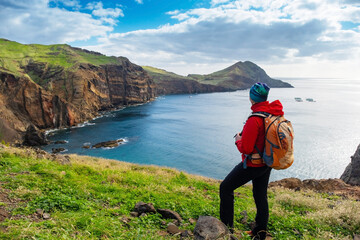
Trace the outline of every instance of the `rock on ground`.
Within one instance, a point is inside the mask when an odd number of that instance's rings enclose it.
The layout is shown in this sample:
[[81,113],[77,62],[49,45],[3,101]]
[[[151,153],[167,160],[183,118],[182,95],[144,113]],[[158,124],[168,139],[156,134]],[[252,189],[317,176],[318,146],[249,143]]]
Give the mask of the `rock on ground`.
[[156,213],[156,209],[154,207],[152,203],[146,203],[139,201],[141,202],[136,203],[134,210],[140,214],[141,215],[143,213]]
[[180,222],[182,222],[182,218],[181,217],[177,212],[167,209],[157,209],[157,212],[162,215],[163,218],[170,219],[174,219]]
[[194,239],[197,240],[213,240],[221,238],[229,234],[231,234],[230,233],[227,227],[221,221],[214,217],[210,216],[200,216],[195,227],[194,232]]

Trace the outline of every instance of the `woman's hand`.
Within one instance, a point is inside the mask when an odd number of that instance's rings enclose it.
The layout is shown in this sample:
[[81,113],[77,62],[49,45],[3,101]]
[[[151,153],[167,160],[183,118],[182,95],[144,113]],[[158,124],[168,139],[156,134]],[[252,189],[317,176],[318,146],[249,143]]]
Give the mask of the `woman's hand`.
[[235,142],[241,139],[241,137],[240,133],[237,133],[235,136]]

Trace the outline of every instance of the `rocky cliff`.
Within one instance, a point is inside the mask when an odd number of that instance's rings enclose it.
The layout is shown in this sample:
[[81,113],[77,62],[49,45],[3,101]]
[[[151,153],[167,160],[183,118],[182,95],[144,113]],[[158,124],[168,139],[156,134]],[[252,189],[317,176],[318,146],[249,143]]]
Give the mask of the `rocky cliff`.
[[204,84],[197,81],[191,78],[179,75],[165,70],[147,66],[142,66],[152,78],[155,82],[156,86],[156,90],[158,95],[176,94],[186,94],[199,93],[220,92],[227,91],[230,89],[210,84]]
[[344,172],[341,177],[342,180],[347,183],[351,185],[355,185],[360,186],[360,144],[357,148],[356,152],[354,154],[351,158],[351,162],[349,164],[346,168]]
[[53,45],[49,46],[39,45],[25,45],[0,39],[0,139],[10,142],[32,144],[37,141],[31,138],[37,131],[51,128],[68,127],[95,117],[99,111],[107,110],[131,104],[142,103],[152,100],[155,96],[155,86],[153,81],[143,69],[124,58],[107,57],[103,55],[71,47],[67,45]]

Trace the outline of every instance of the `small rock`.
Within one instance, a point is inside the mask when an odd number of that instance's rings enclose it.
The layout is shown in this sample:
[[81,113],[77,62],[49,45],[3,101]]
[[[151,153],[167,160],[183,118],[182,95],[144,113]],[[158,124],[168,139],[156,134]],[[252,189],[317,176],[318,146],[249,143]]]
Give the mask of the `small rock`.
[[140,214],[145,213],[156,213],[156,209],[154,207],[152,203],[146,203],[139,201],[141,202],[136,203],[135,208],[134,210]]
[[41,209],[36,209],[36,214],[40,217],[42,217],[44,213],[45,212]]
[[167,232],[169,232],[169,233],[174,235],[175,234],[181,233],[181,231],[175,224],[171,223],[169,223],[167,227]]
[[123,223],[127,224],[132,220],[130,218],[126,217],[122,217],[121,220]]
[[50,219],[50,214],[48,213],[43,213],[43,217],[42,215],[43,219],[46,219],[44,220],[49,219]]
[[133,217],[138,217],[139,215],[139,213],[134,211],[132,212],[130,212],[130,216]]
[[63,152],[67,149],[64,148],[52,148],[52,153],[54,154],[58,153]]
[[90,149],[90,146],[84,145],[86,146],[82,146],[82,148],[86,149]]
[[182,231],[180,235],[181,240],[183,238],[187,238],[191,236],[192,235],[190,231],[186,230],[184,231]]
[[180,222],[182,221],[182,219],[180,215],[176,212],[168,209],[157,209],[157,212],[161,215],[162,215],[163,218],[168,219],[174,219]]
[[139,217],[144,217],[148,215],[145,213],[141,213]]
[[192,224],[196,223],[196,220],[192,218],[191,217],[188,221]]
[[55,141],[54,144],[65,144],[68,142],[64,140],[57,140],[59,141]]
[[180,226],[180,222],[177,220],[173,220],[172,223],[178,226]]
[[359,234],[355,234],[354,237],[354,239],[352,240],[360,240],[360,235]]
[[214,217],[210,216],[200,216],[194,229],[194,240],[214,240],[225,236],[229,234],[230,233],[228,228],[221,221]]
[[51,156],[52,160],[57,162],[63,165],[71,165],[70,158],[71,157],[67,155],[53,154]]

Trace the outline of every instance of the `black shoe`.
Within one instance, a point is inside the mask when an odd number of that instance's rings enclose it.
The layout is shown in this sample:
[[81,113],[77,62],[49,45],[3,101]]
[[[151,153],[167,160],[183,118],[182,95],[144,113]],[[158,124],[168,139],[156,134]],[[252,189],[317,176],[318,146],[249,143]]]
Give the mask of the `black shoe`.
[[259,231],[256,233],[253,232],[254,236],[252,239],[255,240],[265,240],[267,235],[266,231],[264,230],[260,230],[262,231]]

